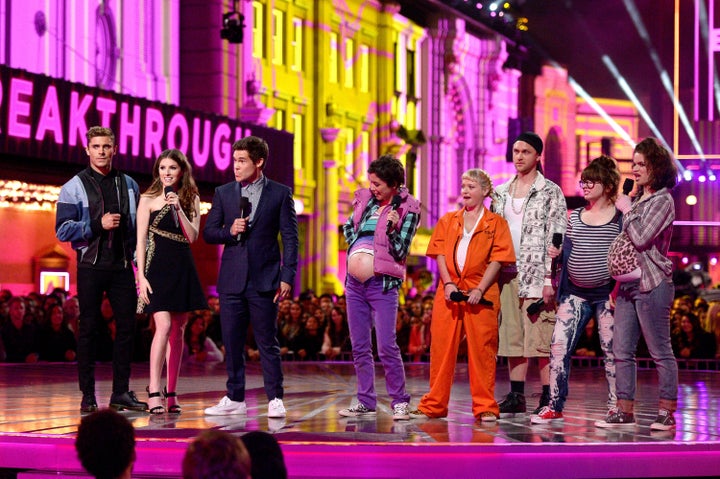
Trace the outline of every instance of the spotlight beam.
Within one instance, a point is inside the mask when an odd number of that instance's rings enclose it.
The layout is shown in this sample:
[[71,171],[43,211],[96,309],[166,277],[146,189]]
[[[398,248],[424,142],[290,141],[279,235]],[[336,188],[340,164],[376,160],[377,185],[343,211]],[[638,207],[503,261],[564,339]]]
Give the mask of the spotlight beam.
[[636,144],[626,131],[588,94],[571,76],[568,76],[568,81],[570,85],[575,91],[581,97],[602,117],[615,132],[633,148],[634,148]]
[[626,95],[632,102],[655,136],[659,139],[667,146],[667,142],[648,113],[623,76],[619,72],[611,58],[606,55],[602,55],[602,61],[615,78],[621,88]]
[[623,3],[638,33],[648,50],[651,59],[661,80],[662,85],[668,94],[679,116],[685,130],[698,155],[704,163],[705,157],[701,147],[684,109],[676,95],[668,74],[661,62],[656,50],[652,44],[647,30],[633,0],[624,0]]

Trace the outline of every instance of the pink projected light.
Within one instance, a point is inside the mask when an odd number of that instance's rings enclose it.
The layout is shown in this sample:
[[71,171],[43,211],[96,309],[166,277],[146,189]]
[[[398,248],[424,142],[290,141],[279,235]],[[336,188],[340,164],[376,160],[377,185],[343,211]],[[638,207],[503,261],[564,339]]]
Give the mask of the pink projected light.
[[8,113],[8,135],[28,139],[31,137],[31,128],[29,123],[22,122],[20,118],[30,119],[30,102],[21,100],[21,95],[25,97],[31,97],[33,92],[33,82],[16,78],[12,78],[10,85],[9,110]]
[[53,86],[49,86],[47,90],[43,103],[43,108],[40,114],[35,136],[35,140],[42,141],[48,131],[52,131],[56,144],[64,144],[62,129],[62,120],[58,103],[57,89]]

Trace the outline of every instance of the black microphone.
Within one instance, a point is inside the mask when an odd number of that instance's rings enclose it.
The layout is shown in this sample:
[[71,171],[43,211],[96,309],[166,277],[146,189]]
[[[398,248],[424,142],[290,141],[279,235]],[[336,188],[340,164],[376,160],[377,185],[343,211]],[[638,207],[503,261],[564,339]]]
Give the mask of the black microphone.
[[634,186],[634,182],[635,181],[630,178],[626,178],[624,181],[622,189],[623,195],[628,195],[632,190]]
[[[176,227],[179,227],[179,221],[178,214],[174,206],[171,206],[172,216]],[[164,189],[164,194],[167,199],[167,194],[174,192],[174,190],[172,186],[165,186]]]
[[531,316],[538,314],[545,304],[543,299],[541,299],[529,305],[526,310],[528,315]]
[[[552,239],[552,243],[555,248],[559,249],[563,241],[563,237],[562,233],[553,233]],[[553,280],[555,280],[557,272],[558,262],[559,256],[552,259],[551,270],[551,275]]]
[[[397,211],[402,201],[402,199],[401,195],[397,194],[393,196],[391,203],[391,207],[393,211]],[[389,235],[392,230],[392,222],[388,219],[387,226],[387,235],[388,233]]]
[[[453,291],[450,295],[450,300],[454,302],[461,302],[469,300],[469,295],[465,294],[460,291]],[[490,306],[494,306],[492,302],[484,298],[480,298],[479,304]]]
[[[247,211],[249,204],[249,198],[245,196],[241,196],[239,202],[240,218],[245,218],[248,212]],[[237,236],[237,241],[242,241],[244,238],[243,233],[239,233]]]

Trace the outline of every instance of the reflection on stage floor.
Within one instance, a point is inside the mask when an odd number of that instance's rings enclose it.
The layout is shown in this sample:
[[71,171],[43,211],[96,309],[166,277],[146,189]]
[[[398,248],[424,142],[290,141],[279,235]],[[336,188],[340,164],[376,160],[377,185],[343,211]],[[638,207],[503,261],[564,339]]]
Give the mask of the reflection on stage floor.
[[[306,469],[290,470],[292,477],[314,477],[310,471],[323,469],[316,460],[314,470],[307,446],[311,445],[328,456],[348,445],[353,445],[352,454],[369,454],[378,459],[376,447],[402,446],[433,446],[423,449],[444,454],[466,452],[520,453],[515,459],[543,445],[554,445],[553,453],[573,453],[578,461],[582,456],[577,453],[610,452],[614,444],[622,451],[666,453],[665,447],[676,446],[673,450],[706,455],[705,459],[720,466],[720,373],[708,371],[681,371],[676,431],[652,432],[649,427],[656,415],[657,393],[656,372],[651,369],[639,370],[637,400],[637,427],[610,430],[596,428],[593,423],[605,415],[606,385],[602,368],[573,368],[564,421],[547,425],[530,425],[529,416],[501,419],[492,425],[480,424],[472,415],[466,364],[458,364],[448,417],[443,419],[413,419],[409,421],[393,421],[380,364],[376,370],[376,388],[379,394],[378,415],[372,418],[341,418],[337,411],[354,403],[355,383],[353,364],[344,362],[285,362],[285,404],[289,416],[280,420],[267,418],[267,405],[259,363],[249,363],[247,379],[248,416],[205,416],[203,409],[214,404],[224,395],[225,372],[224,364],[203,367],[197,366],[183,369],[178,392],[183,409],[182,415],[151,416],[145,413],[124,413],[136,428],[139,449],[164,442],[181,456],[186,443],[204,428],[217,428],[240,434],[248,431],[262,430],[274,433],[283,446],[289,466],[296,460]],[[75,364],[8,365],[3,363],[0,367],[0,442],[0,467],[27,468],[2,453],[8,443],[52,443],[73,440],[80,417]],[[424,363],[406,364],[407,383],[414,407],[428,386],[429,365]],[[111,365],[102,363],[97,369],[97,399],[101,407],[108,403],[111,387]],[[145,364],[134,364],[131,385],[142,401],[149,370]],[[529,410],[537,405],[540,390],[536,369],[531,366],[526,387]],[[501,398],[509,389],[506,366],[498,366],[496,397]],[[607,468],[598,475],[581,474],[587,477],[650,477],[638,470],[638,475],[615,475]],[[153,461],[150,457],[145,471],[140,451],[136,472],[151,472]],[[374,475],[366,470],[364,477],[407,477],[401,474],[414,467],[398,468],[400,475]],[[550,477],[569,477],[549,465]],[[395,447],[391,451],[410,451],[407,447]],[[468,450],[474,446],[493,446],[489,448]],[[317,477],[334,477],[319,471]],[[336,467],[341,468],[344,462],[340,456]],[[570,449],[558,449],[562,444]]]

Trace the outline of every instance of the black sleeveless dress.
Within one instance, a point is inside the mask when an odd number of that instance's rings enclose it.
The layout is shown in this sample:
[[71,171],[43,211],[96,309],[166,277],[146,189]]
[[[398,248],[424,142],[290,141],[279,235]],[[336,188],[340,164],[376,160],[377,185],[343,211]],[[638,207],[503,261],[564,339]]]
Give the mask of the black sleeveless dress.
[[147,245],[145,275],[153,291],[149,298],[149,304],[144,304],[139,298],[138,307],[138,313],[152,313],[157,311],[184,312],[208,308],[207,302],[201,286],[188,240],[183,234],[180,224],[176,225],[169,204],[159,210],[151,213]]

